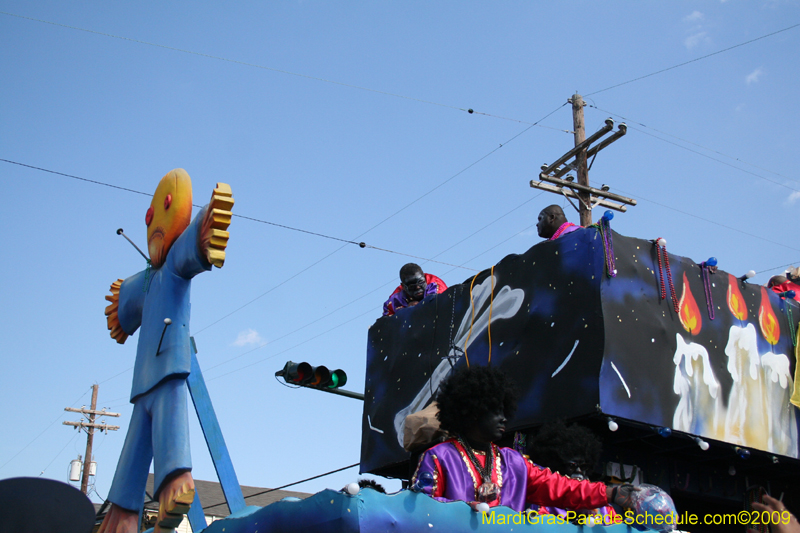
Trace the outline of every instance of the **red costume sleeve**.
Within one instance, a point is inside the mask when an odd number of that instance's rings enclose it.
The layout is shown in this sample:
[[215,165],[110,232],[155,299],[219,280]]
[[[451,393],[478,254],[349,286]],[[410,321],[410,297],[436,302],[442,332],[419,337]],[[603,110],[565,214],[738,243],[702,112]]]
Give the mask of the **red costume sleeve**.
[[608,504],[605,484],[599,482],[579,481],[567,477],[533,465],[530,461],[526,461],[528,472],[527,495],[527,502],[542,505],[550,505],[566,509],[592,509],[604,506]]
[[785,292],[791,290],[795,290],[795,300],[800,301],[800,286],[790,281],[787,281],[783,283],[772,287],[771,288],[774,292],[779,293]]

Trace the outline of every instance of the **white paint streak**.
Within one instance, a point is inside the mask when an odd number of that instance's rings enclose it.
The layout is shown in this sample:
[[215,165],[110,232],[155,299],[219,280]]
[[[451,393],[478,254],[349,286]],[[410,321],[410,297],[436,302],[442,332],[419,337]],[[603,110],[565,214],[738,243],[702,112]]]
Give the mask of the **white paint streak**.
[[370,418],[368,414],[368,425],[370,429],[371,430],[377,432],[381,434],[384,434],[384,431],[372,426]]
[[[562,363],[555,371],[551,376],[551,378],[552,378],[560,372],[569,361],[576,349],[579,343],[579,340],[576,340],[572,349],[568,355]],[[630,392],[629,395],[630,397]]]
[[629,398],[631,397],[631,393],[629,388],[627,384],[619,371],[613,362],[611,362],[611,365],[613,369],[617,374],[625,389]]

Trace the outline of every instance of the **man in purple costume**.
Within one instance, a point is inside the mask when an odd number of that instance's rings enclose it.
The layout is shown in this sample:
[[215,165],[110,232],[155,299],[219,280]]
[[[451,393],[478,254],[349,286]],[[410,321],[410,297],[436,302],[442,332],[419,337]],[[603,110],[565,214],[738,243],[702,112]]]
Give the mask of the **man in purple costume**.
[[576,225],[567,221],[566,217],[561,207],[555,204],[549,206],[542,210],[538,216],[537,229],[539,236],[551,241],[555,240],[561,236],[581,228],[581,226]]
[[383,316],[393,316],[398,309],[416,305],[425,298],[444,292],[448,287],[441,279],[434,275],[424,273],[421,267],[414,263],[408,263],[401,268],[400,273],[401,283],[393,292],[383,306]]
[[415,484],[422,473],[427,472],[433,476],[433,484],[422,490],[439,501],[484,502],[491,506],[503,505],[522,513],[530,504],[549,505],[570,509],[598,508],[612,502],[625,507],[631,507],[631,496],[636,490],[631,484],[612,488],[600,483],[574,480],[535,465],[518,452],[509,448],[500,448],[492,442],[501,438],[505,430],[506,414],[512,415],[516,408],[516,394],[503,372],[486,367],[459,368],[441,387],[437,399],[439,407],[438,417],[442,428],[454,437],[429,449],[422,456],[412,480]]

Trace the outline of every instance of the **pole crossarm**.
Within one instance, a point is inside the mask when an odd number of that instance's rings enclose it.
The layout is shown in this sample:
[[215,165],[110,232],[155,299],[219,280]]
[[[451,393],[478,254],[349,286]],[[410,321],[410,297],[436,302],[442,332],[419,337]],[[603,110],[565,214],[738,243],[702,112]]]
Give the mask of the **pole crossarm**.
[[[586,227],[592,225],[592,210],[598,205],[622,212],[626,212],[626,205],[634,206],[638,203],[633,199],[609,192],[609,187],[604,185],[599,189],[589,186],[589,171],[591,165],[587,159],[592,158],[592,164],[597,153],[628,133],[627,124],[619,123],[617,131],[605,137],[615,126],[614,119],[606,118],[604,126],[586,138],[583,108],[586,104],[580,94],[576,93],[568,101],[572,106],[574,138],[574,147],[550,164],[542,165],[538,180],[530,180],[530,186],[544,191],[563,195],[579,213],[581,226]],[[571,171],[575,171],[577,179],[572,175],[565,175]],[[573,199],[578,200],[578,205],[574,204]]]
[[121,426],[117,426],[109,425],[104,423],[100,424],[93,423],[81,422],[63,421],[63,425],[73,426],[79,428],[92,428],[99,429],[104,431],[113,430],[119,430]]
[[[580,199],[576,193],[571,189],[560,187],[547,183],[534,180],[530,180],[530,185],[531,187],[557,194],[563,194],[570,198],[576,199]],[[626,212],[627,210],[626,206],[621,204],[600,198],[596,198],[593,202],[593,207],[598,205],[622,212]]]
[[[634,206],[637,205],[637,200],[612,193],[606,190],[599,189],[589,186],[583,185],[566,180],[545,175],[543,172],[539,175],[540,180],[552,183],[560,188],[563,187],[591,194],[591,195],[616,201],[625,204]],[[534,187],[533,180],[531,182],[531,186]]]
[[542,165],[542,173],[549,175],[554,171],[553,177],[560,177],[576,167],[576,162],[574,161],[561,169],[561,165],[579,153],[579,152],[588,148],[586,152],[586,158],[591,157],[626,134],[628,126],[624,123],[620,123],[616,132],[597,145],[589,148],[591,144],[613,129],[614,121],[608,117],[604,126],[594,134],[563,155],[550,165]]
[[102,416],[121,417],[120,413],[109,412],[104,410],[79,409],[76,408],[67,407],[63,409],[66,411],[93,415]]
[[587,152],[587,158],[591,157],[626,134],[627,132],[627,125],[624,123],[620,123],[618,127],[618,131],[611,136],[606,138],[602,142],[595,146],[590,148]]
[[581,151],[587,148],[595,141],[613,129],[614,122],[611,118],[607,118],[604,126],[594,134],[577,145],[543,170],[544,174],[548,174]]

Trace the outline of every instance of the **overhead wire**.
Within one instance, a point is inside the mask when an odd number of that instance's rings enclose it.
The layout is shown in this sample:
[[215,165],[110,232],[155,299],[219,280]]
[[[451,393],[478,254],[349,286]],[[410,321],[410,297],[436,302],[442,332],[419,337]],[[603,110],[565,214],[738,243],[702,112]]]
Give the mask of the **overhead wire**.
[[[311,341],[323,336],[331,332],[370,313],[375,313],[374,308],[371,308],[366,311],[345,321],[314,336],[307,338],[301,342],[268,356],[255,361],[249,364],[226,373],[206,379],[207,382],[215,380],[251,367],[306,344]],[[263,347],[263,345],[252,349],[241,355],[246,355]]]
[[632,198],[649,202],[664,208],[689,216],[724,228],[736,232],[767,242],[781,246],[794,251],[800,251],[800,249],[778,241],[776,241],[766,238],[762,235],[756,235],[720,222],[697,215],[662,203],[642,196],[637,194],[619,189],[615,189],[620,192],[627,195]]
[[[348,242],[355,243],[355,240],[361,238],[375,229],[393,218],[468,170],[493,154],[528,131],[535,125],[544,120],[565,106],[568,102],[565,102],[523,130],[519,132],[506,141],[443,181],[431,189],[380,221]],[[431,258],[425,258],[408,254],[404,254],[387,249],[381,248],[361,242],[359,246],[363,248],[370,248],[385,252],[392,253],[430,262],[437,263],[441,263],[447,266],[457,266],[447,263],[443,263]],[[276,288],[277,286],[228,314],[214,323],[201,329],[198,333],[228,317],[242,309]],[[324,258],[329,257],[341,249],[341,247]]]
[[[726,154],[717,150],[686,139],[680,137],[675,135],[644,124],[635,120],[601,108],[593,104],[586,104],[590,107],[619,118],[626,121],[626,123],[633,123],[645,128],[673,138],[692,145],[717,154],[736,161],[789,180],[800,181],[800,178],[791,177],[757,165],[749,162],[737,157]],[[636,131],[642,131],[637,129]]]
[[[471,114],[478,114],[521,123],[530,124],[530,126],[468,166],[452,176],[440,184],[367,230],[356,238],[361,237],[416,203],[459,175],[489,156],[530,129],[565,105],[560,106],[544,117],[533,123],[464,108],[406,96],[326,79],[245,62],[191,51],[114,35],[23,16],[5,12],[0,13],[8,15],[100,35],[167,49],[214,59],[273,71],[362,90],[370,91],[389,96],[403,98],[419,102],[465,111]],[[425,258],[395,251],[388,249],[323,234],[242,215],[235,214],[235,216],[249,220],[339,241],[348,244],[355,244],[385,252],[410,257],[424,261],[428,261],[458,268],[465,268],[465,263],[461,265],[455,265],[438,261],[432,258]],[[800,23],[769,34],[753,39],[701,57],[624,82],[587,94],[588,96],[602,92],[683,66],[751,43],[794,28],[800,25]],[[342,246],[283,282],[273,287],[261,295],[222,317],[218,320],[197,331],[199,333],[230,316],[304,272],[342,249]],[[7,162],[97,184],[104,185],[118,189],[151,197],[148,193],[84,178],[7,160],[2,160]],[[785,185],[711,157],[711,159],[733,167],[761,178],[794,190]],[[440,255],[448,250],[473,236],[498,220],[495,220],[436,256]],[[653,202],[664,207],[704,220],[703,218],[659,203]],[[643,131],[641,132],[667,142],[671,142]],[[109,380],[128,371],[126,370],[104,381]],[[735,231],[740,231],[725,225],[718,224]],[[556,128],[549,128],[571,133],[569,130],[563,130]],[[693,151],[675,143],[671,143],[682,148]],[[694,152],[705,157],[710,157],[698,152]],[[531,199],[522,204],[528,203]]]
[[[365,243],[325,234],[261,219],[254,217],[233,213],[233,217],[278,227],[285,229],[358,246],[361,248],[368,248],[413,258],[419,259],[421,257],[389,249],[375,246]],[[152,194],[100,181],[60,172],[3,158],[0,158],[0,162],[3,162],[53,174],[124,191],[146,196],[152,198]],[[322,258],[325,259],[343,247]],[[433,259],[425,259],[435,263],[439,261]],[[203,205],[197,204],[193,204],[194,207],[203,207]],[[370,231],[382,223],[382,222],[367,230]],[[453,266],[447,263],[442,263],[448,266]],[[320,260],[311,265],[312,266],[322,260]],[[454,176],[445,181],[453,179]],[[366,231],[359,236],[366,234]],[[311,267],[307,267],[304,271]]]
[[526,124],[536,125],[543,128],[570,133],[572,131],[532,123],[517,119],[509,118],[485,112],[476,111],[471,108],[467,108],[404,95],[343,82],[266,66],[258,64],[189,50],[156,43],[69,25],[8,12],[0,11],[0,14],[92,34],[126,41],[206,58],[274,72],[359,90],[436,106],[489,117]]
[[788,267],[792,267],[796,264],[800,264],[800,259],[797,260],[797,261],[779,266],[766,269],[758,271],[756,271],[756,274],[759,274],[769,272],[780,269],[784,269]]
[[663,138],[635,127],[629,127],[644,134],[655,138],[701,156],[707,158],[756,177],[796,192],[800,192],[800,189],[795,188],[775,180],[766,177],[751,171],[742,168],[717,158],[708,155],[698,151]]
[[[63,412],[57,417],[35,437],[30,441],[19,451],[10,458],[4,463],[0,466],[0,470],[6,466],[15,458],[30,446],[35,441],[40,437],[54,424],[64,416]],[[80,401],[93,387],[88,387],[83,393],[80,397],[69,405],[72,407]]]
[[[351,465],[337,469],[331,471],[298,481],[290,483],[274,488],[268,489],[245,496],[246,499],[272,492],[309,481],[352,468],[361,464],[358,462]],[[222,505],[227,503],[227,501],[223,501],[214,504],[204,505],[203,510]]]
[[64,446],[53,458],[47,465],[40,473],[37,477],[41,477],[52,464],[64,451],[76,438],[80,433],[80,431],[73,431],[74,434],[69,438],[67,442]]
[[[97,34],[131,41],[139,43],[153,46],[157,46],[168,49],[207,57],[214,59],[232,62],[255,67],[259,68],[263,68],[269,70],[302,77],[335,84],[358,89],[365,90],[382,94],[401,98],[405,98],[411,100],[429,104],[436,105],[444,107],[448,107],[454,109],[471,112],[505,120],[511,120],[522,123],[530,124],[520,120],[512,119],[507,118],[489,114],[490,113],[474,112],[471,110],[467,110],[459,107],[447,105],[429,101],[405,96],[387,92],[357,86],[348,84],[305,75],[262,66],[224,58],[213,56],[206,54],[197,53],[189,51],[151,43],[136,40],[93,31],[91,30],[87,30],[50,22],[37,19],[33,19],[29,17],[19,17],[22,18],[28,18],[28,19],[64,27]],[[590,93],[587,96],[600,93],[626,84],[632,83],[639,80],[662,73],[706,58],[728,51],[733,49],[771,36],[794,28],[800,25],[800,24],[797,24],[778,31],[751,40],[704,56],[664,69],[621,83],[601,90]],[[449,181],[470,168],[495,152],[504,145],[502,144],[497,148],[496,148],[487,154],[483,157],[461,171],[427,193],[416,200],[395,213],[391,215],[359,236],[363,235],[374,229],[409,207],[421,199],[434,191]],[[299,231],[313,235],[340,241],[349,244],[360,244],[353,241],[348,240],[317,233],[292,227],[253,218],[240,215],[233,215],[237,216],[257,222],[268,224],[292,230]],[[734,231],[738,231],[741,233],[762,239],[763,237],[750,234],[723,224],[720,224],[712,220],[705,219],[696,215],[664,205],[654,201],[639,197],[646,201],[651,201],[651,202],[666,208],[674,210],[683,214],[695,217],[705,221],[714,223],[718,225]],[[37,169],[48,172],[89,182],[107,186],[126,191],[144,195],[147,196],[152,196],[148,194],[138,191],[100,182],[79,177],[48,170],[42,169]],[[421,259],[432,262],[455,267],[448,272],[451,272],[457,268],[465,268],[464,266],[466,262],[461,265],[454,265],[449,263],[445,263],[437,261],[430,259],[421,258],[417,256],[412,256],[408,254],[404,254],[387,249],[372,246],[368,245],[367,247],[373,248],[377,250],[396,254],[401,255],[405,255],[409,257],[413,257],[417,259]],[[553,113],[551,113],[544,117],[535,123],[531,124],[529,128],[527,128],[506,142],[507,143],[515,139],[515,138],[529,130],[529,129],[535,125],[540,125],[537,123]],[[327,475],[328,473],[318,476],[290,484],[279,487],[275,489],[271,489],[264,492],[268,492],[272,490],[278,490],[281,488],[287,487],[292,485]],[[308,269],[345,247],[343,246],[335,251],[316,262],[302,271],[303,272]],[[452,246],[451,248],[459,244],[465,240],[476,234],[495,222],[500,219],[496,219],[496,220],[459,242]],[[497,246],[523,232],[519,232],[514,235],[508,239],[499,243],[492,248],[467,261],[468,262],[476,258],[492,249]],[[729,164],[723,161],[720,161],[714,158],[710,158],[721,163],[726,164],[733,167],[743,171],[747,173],[747,171]],[[10,163],[19,164],[23,166],[27,166],[31,168],[38,168],[32,166],[14,162],[6,160],[2,160]],[[643,131],[641,132],[669,143],[669,141],[650,134]],[[357,463],[348,467],[330,472],[331,473],[336,472],[355,466],[359,463]],[[750,172],[749,173],[768,181],[772,181],[757,174]],[[274,290],[290,280],[286,280],[286,281],[271,289],[267,292]],[[245,306],[242,306],[228,315],[219,320],[221,320],[234,313]],[[10,13],[0,12],[0,13],[13,16],[19,16]],[[207,329],[218,322],[215,322],[202,329]],[[775,244],[779,244],[783,245],[783,243],[779,243],[774,241],[767,241]],[[772,182],[785,187],[787,186],[773,181]],[[709,157],[704,154],[699,153],[695,152],[706,157]],[[686,149],[686,148],[676,144],[678,146]],[[249,305],[252,301],[245,305]],[[566,130],[558,130],[561,131],[568,131]],[[436,257],[445,251],[441,252]],[[781,175],[781,177],[787,177],[785,176]],[[521,205],[520,206],[514,209],[518,209]],[[445,252],[450,249],[449,247]],[[556,129],[555,127],[550,129]],[[523,205],[529,201],[526,201]],[[527,229],[533,226],[529,226]],[[775,268],[781,268],[780,266]]]
[[597,94],[650,77],[702,60],[755,42],[796,28],[800,27],[800,23],[798,23],[770,33],[717,51],[691,60],[687,61],[641,76],[586,94],[585,97],[591,96]]
[[546,119],[565,106],[569,102],[565,102],[529,126],[513,136],[472,163],[468,165],[436,186],[379,222],[367,230],[356,238],[360,238],[399,214],[418,202],[431,194],[452,180],[487,158],[531,129],[533,126]]
[[[324,319],[329,317],[332,313],[326,313],[314,320],[300,327],[277,338],[263,343],[258,346],[233,357],[220,362],[210,367],[206,368],[206,372],[211,370],[240,358],[277,341],[290,336]],[[540,196],[544,193],[541,192],[505,213],[458,242],[456,245],[465,241],[503,218],[527,204],[534,199]],[[394,278],[385,283],[345,304],[338,307],[332,312],[338,312],[387,286],[395,284]],[[363,313],[326,331],[326,333],[343,325],[363,316],[372,311],[372,308]],[[446,273],[449,273],[460,268],[474,271],[478,271],[475,269],[468,268],[463,265],[450,265],[454,267]],[[273,355],[278,355],[306,343],[304,342]],[[435,255],[436,257],[456,246],[454,245]],[[248,367],[243,367],[225,374],[226,375]],[[509,238],[494,246],[491,249],[511,239]],[[266,358],[258,361],[259,362],[266,360]]]
[[[397,282],[392,279],[370,291],[338,307],[331,313],[327,313],[304,325],[275,339],[263,343],[238,355],[220,362],[210,367],[206,368],[206,372],[231,362],[277,341],[290,336],[328,317],[333,313],[338,312],[389,285],[392,285]],[[438,256],[470,238],[515,211],[542,195],[543,191],[532,197],[469,235],[454,245],[433,256],[438,258]],[[369,313],[373,311],[371,307],[370,309],[361,314],[326,331],[327,333]],[[482,255],[502,244],[519,234],[517,233],[478,255]],[[474,271],[478,270],[465,267],[463,263],[462,265],[450,265],[454,267],[446,273],[449,273],[460,268]],[[306,343],[302,342],[273,355],[277,355],[287,352]],[[223,376],[251,366],[249,365],[230,372],[223,375]],[[269,356],[256,362],[257,363],[273,357]],[[471,260],[479,256],[475,256]]]
[[[344,239],[263,220],[234,213],[232,216],[318,236],[350,244],[355,244],[362,248],[368,248],[436,263],[441,262],[430,258],[423,258],[360,242],[355,241],[393,218],[493,154],[506,145],[512,142],[528,131],[535,125],[544,120],[566,105],[565,102],[507,140],[478,159],[446,179],[431,189],[380,221],[359,235],[353,240]],[[143,192],[69,174],[59,172],[2,158],[0,161],[83,181],[152,197],[152,195]],[[273,287],[214,322],[198,330],[197,334],[220,322],[261,298],[301,273],[297,273],[290,278]],[[340,247],[300,272],[304,272],[344,248]],[[446,262],[445,266],[456,266]]]

